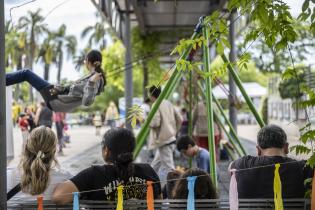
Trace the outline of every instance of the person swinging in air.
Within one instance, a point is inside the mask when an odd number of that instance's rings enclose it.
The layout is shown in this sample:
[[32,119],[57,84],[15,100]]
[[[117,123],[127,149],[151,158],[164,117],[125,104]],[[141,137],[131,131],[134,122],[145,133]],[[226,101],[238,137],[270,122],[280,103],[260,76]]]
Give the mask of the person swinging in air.
[[6,73],[6,86],[17,84],[26,81],[40,93],[45,101],[47,105],[52,111],[61,112],[71,112],[80,105],[89,106],[94,103],[95,96],[103,92],[106,84],[106,80],[104,71],[101,67],[102,59],[102,55],[99,51],[95,50],[91,50],[87,55],[85,61],[86,66],[89,72],[89,74],[76,81],[72,82],[68,85],[64,86],[60,85],[55,85],[51,84],[45,80],[40,77],[32,71],[27,69],[18,71],[11,73]]

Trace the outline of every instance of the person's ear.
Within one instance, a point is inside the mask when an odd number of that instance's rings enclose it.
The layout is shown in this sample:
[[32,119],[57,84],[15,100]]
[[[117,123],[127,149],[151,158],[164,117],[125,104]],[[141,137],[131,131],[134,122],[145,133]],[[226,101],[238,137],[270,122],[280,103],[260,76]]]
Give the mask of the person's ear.
[[286,156],[289,152],[289,143],[285,143],[284,148],[284,154],[286,154]]
[[102,155],[104,160],[107,161],[110,153],[109,149],[105,146],[102,148]]
[[257,145],[256,147],[257,151],[257,155],[260,156],[261,156],[262,150],[261,152],[261,148]]

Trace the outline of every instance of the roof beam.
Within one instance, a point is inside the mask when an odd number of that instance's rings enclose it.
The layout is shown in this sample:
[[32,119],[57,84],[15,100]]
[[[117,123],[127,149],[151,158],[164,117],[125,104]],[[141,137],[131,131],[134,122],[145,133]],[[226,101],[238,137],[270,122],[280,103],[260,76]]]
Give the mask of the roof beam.
[[138,20],[139,28],[140,26],[140,31],[141,35],[145,35],[146,34],[145,25],[145,19],[144,21],[143,13],[140,6],[138,4],[138,0],[131,0],[131,3],[134,10],[134,12]]

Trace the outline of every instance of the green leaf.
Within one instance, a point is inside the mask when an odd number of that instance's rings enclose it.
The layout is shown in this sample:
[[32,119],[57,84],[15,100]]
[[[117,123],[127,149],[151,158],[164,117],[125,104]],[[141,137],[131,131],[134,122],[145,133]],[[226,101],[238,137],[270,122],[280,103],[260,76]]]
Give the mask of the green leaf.
[[307,164],[311,166],[312,167],[314,167],[315,163],[315,154],[312,154],[310,158],[307,160]]
[[310,185],[312,181],[312,178],[308,178],[304,180],[304,184],[306,187],[309,183]]
[[291,152],[295,150],[296,155],[305,154],[309,154],[311,151],[312,150],[307,147],[303,145],[294,145],[296,146],[292,146],[290,149]]
[[132,118],[131,124],[132,128],[135,128],[136,126],[137,120],[134,116],[134,118]]
[[305,0],[302,6],[302,11],[305,12],[309,7],[309,0]]
[[218,54],[223,54],[224,52],[224,48],[222,42],[218,42],[216,49]]
[[225,38],[221,38],[221,40],[226,47],[231,48],[230,42],[226,39]]
[[314,140],[315,138],[315,130],[310,130],[306,132],[300,137],[300,139],[304,144],[309,140]]
[[287,40],[285,39],[283,39],[279,41],[275,46],[276,51],[278,51],[282,49],[286,48],[287,44]]

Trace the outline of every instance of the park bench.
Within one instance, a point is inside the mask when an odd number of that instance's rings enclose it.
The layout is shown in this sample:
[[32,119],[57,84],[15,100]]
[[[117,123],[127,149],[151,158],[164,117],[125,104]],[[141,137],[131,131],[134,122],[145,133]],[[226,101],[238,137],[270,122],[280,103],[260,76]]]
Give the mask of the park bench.
[[[273,199],[239,199],[239,210],[270,210],[274,209],[274,203]],[[229,210],[229,204],[228,200],[220,199],[214,199],[210,200],[195,200],[195,210],[204,210],[208,209],[219,210]],[[155,210],[185,210],[187,207],[187,200],[155,200],[154,207]],[[80,201],[80,209],[89,210],[89,209],[98,210],[116,210],[116,203],[109,201]],[[310,210],[310,200],[300,199],[283,199],[284,209],[295,210]],[[35,202],[10,201],[8,204],[8,209],[17,210],[37,210],[37,203]],[[124,210],[147,210],[146,200],[129,200],[124,202]],[[43,205],[45,210],[72,210],[73,208],[72,204],[64,205],[56,205],[49,201],[44,201]]]

